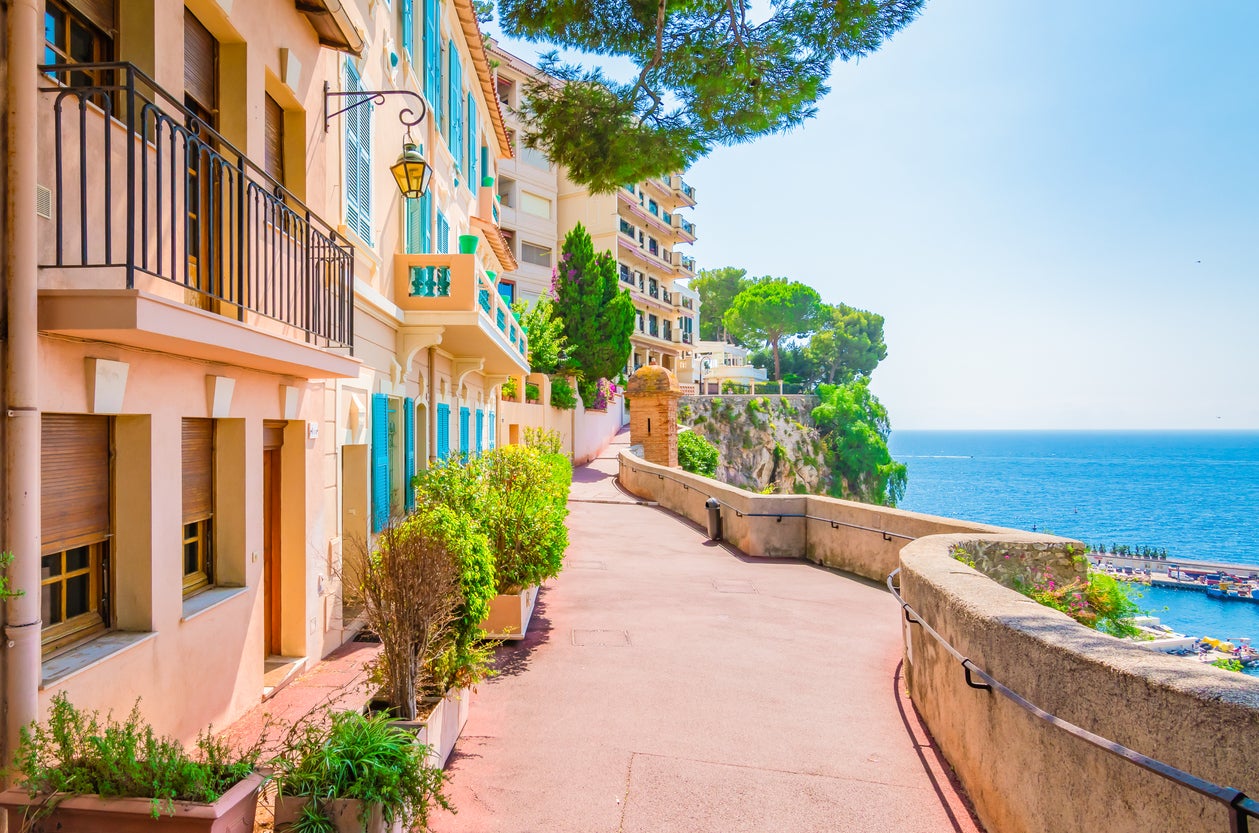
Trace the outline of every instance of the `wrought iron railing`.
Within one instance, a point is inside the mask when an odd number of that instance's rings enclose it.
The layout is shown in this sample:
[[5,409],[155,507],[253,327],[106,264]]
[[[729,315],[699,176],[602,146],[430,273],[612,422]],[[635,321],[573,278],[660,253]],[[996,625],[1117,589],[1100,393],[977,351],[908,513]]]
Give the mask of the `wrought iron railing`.
[[[140,70],[128,63],[49,64],[39,67],[51,83],[39,90],[51,112],[53,141],[53,247],[41,265],[64,268],[124,267],[127,289],[135,288],[138,274],[176,283],[192,294],[190,304],[247,322],[255,314],[304,332],[305,340],[322,347],[353,347],[353,248],[343,237],[230,142]],[[70,73],[97,81],[91,86],[69,86]]]

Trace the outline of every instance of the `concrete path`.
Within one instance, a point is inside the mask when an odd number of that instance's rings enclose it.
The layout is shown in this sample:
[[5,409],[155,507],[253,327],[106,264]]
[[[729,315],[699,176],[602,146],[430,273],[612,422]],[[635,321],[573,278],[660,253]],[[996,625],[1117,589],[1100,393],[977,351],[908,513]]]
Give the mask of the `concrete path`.
[[448,767],[448,792],[459,813],[437,815],[432,827],[441,833],[765,833],[769,831],[972,831],[976,829],[900,690],[900,611],[884,589],[799,561],[750,559],[707,541],[701,530],[662,509],[638,505],[612,483],[621,445],[613,445],[604,456],[576,473],[570,519],[571,542],[564,574],[543,588],[528,639],[499,649],[500,674],[474,692],[469,722]]

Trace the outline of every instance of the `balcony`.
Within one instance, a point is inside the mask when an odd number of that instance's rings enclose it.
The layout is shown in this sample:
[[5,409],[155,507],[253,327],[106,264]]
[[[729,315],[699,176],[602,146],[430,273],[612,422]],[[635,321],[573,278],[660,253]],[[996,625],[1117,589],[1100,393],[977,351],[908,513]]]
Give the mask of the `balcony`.
[[695,274],[695,261],[693,257],[684,255],[676,251],[666,253],[669,257],[668,261],[673,267],[678,277],[693,277]]
[[681,342],[688,345],[693,343],[693,337],[692,332],[682,331],[681,336]]
[[675,174],[670,177],[669,184],[675,197],[679,200],[681,205],[692,207],[696,205],[696,193],[695,189],[684,181],[681,175]]
[[39,224],[39,327],[42,332],[111,342],[308,378],[357,376],[359,363],[349,356],[353,342],[354,254],[352,245],[256,164],[182,106],[182,102],[128,63],[74,65],[76,71],[89,71],[100,83],[92,87],[61,86],[54,79],[68,76],[66,65],[40,66],[46,84],[39,89],[39,184],[48,190],[48,203]]
[[673,228],[676,235],[682,242],[693,243],[696,239],[695,225],[681,216],[674,213],[672,217]]
[[623,189],[618,192],[618,210],[622,217],[622,221],[624,225],[627,219],[635,221],[649,229],[653,229],[662,236],[667,235],[671,237],[676,233],[673,221],[677,216],[665,211],[665,215],[672,219],[666,220],[662,216],[658,205],[656,213],[639,203],[637,198]]
[[400,254],[394,256],[394,301],[403,312],[405,334],[408,328],[436,337],[442,348],[460,357],[484,358],[483,373],[500,375],[515,375],[529,372],[527,336],[475,254]]

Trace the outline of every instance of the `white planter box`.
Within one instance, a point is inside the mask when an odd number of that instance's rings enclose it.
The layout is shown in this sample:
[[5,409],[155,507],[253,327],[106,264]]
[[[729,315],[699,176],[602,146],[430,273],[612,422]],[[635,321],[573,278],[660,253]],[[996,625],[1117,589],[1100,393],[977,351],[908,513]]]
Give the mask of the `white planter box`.
[[488,638],[504,640],[520,640],[525,638],[536,603],[539,586],[532,586],[516,594],[499,595],[490,601],[490,613],[481,624]]

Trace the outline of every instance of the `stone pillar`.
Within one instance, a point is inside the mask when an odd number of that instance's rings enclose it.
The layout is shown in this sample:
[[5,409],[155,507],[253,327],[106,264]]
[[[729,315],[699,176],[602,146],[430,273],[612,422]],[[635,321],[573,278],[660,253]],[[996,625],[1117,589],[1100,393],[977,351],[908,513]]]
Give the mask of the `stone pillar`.
[[669,467],[678,467],[678,443],[677,402],[682,393],[674,373],[656,365],[647,365],[635,372],[629,379],[625,395],[630,401],[630,443],[643,446],[645,460]]

